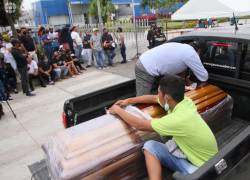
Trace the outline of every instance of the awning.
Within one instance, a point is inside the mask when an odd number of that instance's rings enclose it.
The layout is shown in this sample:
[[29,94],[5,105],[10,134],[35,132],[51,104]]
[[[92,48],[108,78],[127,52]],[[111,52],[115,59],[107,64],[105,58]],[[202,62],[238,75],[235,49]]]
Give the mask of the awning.
[[189,20],[200,19],[213,18],[228,17],[232,17],[234,12],[235,16],[243,16],[250,15],[250,1],[248,0],[189,0],[187,3],[174,13],[171,17],[172,20]]

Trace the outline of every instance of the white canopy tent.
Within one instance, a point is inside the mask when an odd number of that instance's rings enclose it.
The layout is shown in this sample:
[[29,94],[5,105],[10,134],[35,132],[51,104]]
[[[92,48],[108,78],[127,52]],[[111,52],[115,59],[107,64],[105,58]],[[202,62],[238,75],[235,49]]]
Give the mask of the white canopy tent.
[[243,16],[250,15],[250,0],[189,0],[186,4],[174,13],[171,18],[173,20],[189,20],[200,19],[213,18],[228,17],[232,17],[234,12],[235,16]]

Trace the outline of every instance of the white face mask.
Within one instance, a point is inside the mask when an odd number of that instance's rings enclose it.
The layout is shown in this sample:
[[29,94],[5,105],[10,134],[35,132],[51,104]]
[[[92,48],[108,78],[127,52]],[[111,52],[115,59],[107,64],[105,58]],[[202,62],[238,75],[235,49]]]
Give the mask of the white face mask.
[[165,103],[165,105],[162,105],[159,100],[158,98],[158,101],[161,107],[164,108],[165,111],[168,112],[170,108],[168,103]]
[[168,112],[170,108],[168,103],[167,102],[164,106],[164,110],[167,112]]

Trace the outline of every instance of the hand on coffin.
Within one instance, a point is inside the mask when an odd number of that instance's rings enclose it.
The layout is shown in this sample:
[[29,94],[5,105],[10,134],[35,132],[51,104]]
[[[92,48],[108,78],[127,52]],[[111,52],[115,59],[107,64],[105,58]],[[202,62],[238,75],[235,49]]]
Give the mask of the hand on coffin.
[[119,100],[114,104],[119,106],[121,107],[124,107],[130,104],[128,99],[124,99],[126,100]]
[[189,91],[194,90],[191,86],[185,86],[185,91]]
[[109,112],[114,115],[118,113],[117,112],[120,108],[121,110],[121,107],[115,104],[110,108],[109,107]]

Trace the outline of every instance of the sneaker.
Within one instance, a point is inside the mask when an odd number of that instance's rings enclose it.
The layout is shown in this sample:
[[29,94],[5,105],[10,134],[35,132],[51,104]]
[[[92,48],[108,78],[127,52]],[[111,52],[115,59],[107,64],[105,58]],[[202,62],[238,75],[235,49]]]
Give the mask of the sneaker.
[[36,94],[29,92],[28,93],[27,91],[26,96],[35,96]]
[[[99,71],[100,70],[104,69],[102,67],[98,67]],[[105,68],[105,67],[104,66],[104,68]]]
[[6,99],[8,100],[12,100],[14,99],[10,96]]
[[127,61],[122,61],[121,64],[123,64],[127,63]]
[[91,66],[91,65],[87,65],[86,68],[92,67]]
[[18,90],[16,89],[14,89],[14,93],[17,94],[18,94]]
[[54,81],[50,81],[49,84],[50,85],[54,85],[56,83]]

